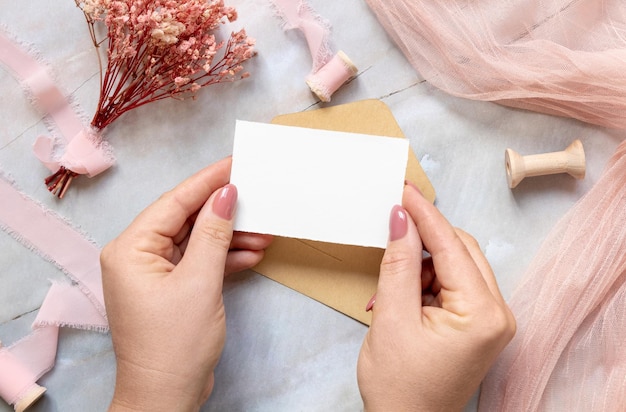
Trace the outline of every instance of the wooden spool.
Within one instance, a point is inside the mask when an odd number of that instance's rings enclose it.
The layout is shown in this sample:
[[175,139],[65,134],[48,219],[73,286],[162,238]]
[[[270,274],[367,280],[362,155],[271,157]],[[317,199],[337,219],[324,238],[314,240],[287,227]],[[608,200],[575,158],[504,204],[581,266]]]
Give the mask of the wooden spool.
[[14,407],[15,412],[23,412],[29,408],[33,405],[43,396],[47,389],[35,383],[16,403]]
[[522,156],[510,148],[505,150],[505,162],[508,184],[511,189],[516,187],[525,177],[539,176],[555,174],[566,173],[577,179],[582,179],[585,175],[585,153],[581,141],[577,139],[568,146],[564,151],[551,153]]
[[[34,383],[31,387],[27,389],[15,403],[14,408],[15,412],[23,412],[34,404],[43,396],[46,391],[46,388]],[[2,343],[0,340],[0,348],[2,347]]]

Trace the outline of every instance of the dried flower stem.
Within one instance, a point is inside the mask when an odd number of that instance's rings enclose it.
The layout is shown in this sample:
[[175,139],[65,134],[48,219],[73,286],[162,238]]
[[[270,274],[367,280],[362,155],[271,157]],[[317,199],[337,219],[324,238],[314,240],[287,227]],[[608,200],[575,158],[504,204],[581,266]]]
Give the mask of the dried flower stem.
[[64,196],[72,181],[78,174],[62,166],[61,166],[59,170],[53,174],[47,177],[44,182],[47,186],[49,191],[56,195],[61,199]]

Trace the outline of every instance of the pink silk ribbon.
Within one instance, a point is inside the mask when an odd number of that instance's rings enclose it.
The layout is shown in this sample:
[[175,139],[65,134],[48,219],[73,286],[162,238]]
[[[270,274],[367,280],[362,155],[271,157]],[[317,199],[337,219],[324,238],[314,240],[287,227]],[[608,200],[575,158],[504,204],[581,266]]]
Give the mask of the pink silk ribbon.
[[72,283],[53,283],[32,326],[34,332],[7,347],[0,347],[0,396],[17,410],[22,410],[46,391],[36,383],[39,378],[53,367],[55,362],[59,327],[65,326],[98,331],[108,330],[101,280],[99,258],[99,248],[74,229],[64,220],[19,191],[7,180],[0,178],[0,197],[2,204],[0,211],[0,226],[19,241],[57,266],[71,279]]
[[311,72],[306,78],[306,82],[314,93],[324,102],[329,102],[333,93],[346,82],[355,76],[358,70],[346,55],[341,51],[334,55],[330,46],[330,24],[315,12],[308,3],[303,0],[269,0],[283,21],[285,30],[296,29],[300,30],[305,37],[313,60],[313,66]]
[[8,35],[0,30],[0,62],[7,66],[21,81],[24,88],[28,90],[35,105],[46,115],[54,121],[63,139],[58,143],[66,148],[63,154],[57,157],[55,147],[55,139],[44,136],[39,137],[34,146],[34,151],[36,155],[48,169],[54,172],[62,166],[73,172],[86,175],[92,177],[109,168],[114,162],[110,147],[101,139],[96,131],[83,125],[81,119],[72,108],[68,100],[56,86],[43,65],[17,45]]

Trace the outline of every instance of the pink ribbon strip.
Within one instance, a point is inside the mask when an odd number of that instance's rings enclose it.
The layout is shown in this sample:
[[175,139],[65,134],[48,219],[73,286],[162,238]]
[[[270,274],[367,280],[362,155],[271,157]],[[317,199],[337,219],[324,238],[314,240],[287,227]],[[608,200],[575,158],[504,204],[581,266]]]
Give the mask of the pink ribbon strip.
[[45,390],[35,382],[54,366],[58,341],[58,328],[63,326],[100,331],[109,330],[104,304],[99,259],[100,249],[74,229],[63,219],[20,192],[7,180],[0,178],[0,197],[2,204],[0,211],[0,226],[19,241],[57,266],[72,280],[73,284],[53,283],[32,326],[34,332],[7,347],[0,347],[0,396],[8,403],[14,406],[16,411],[22,411],[39,398]]
[[23,50],[5,33],[0,30],[0,63],[4,64],[20,79],[24,88],[28,90],[34,103],[42,112],[53,120],[63,138],[58,142],[61,146],[65,146],[65,152],[57,157],[55,151],[55,139],[42,136],[38,138],[34,148],[35,154],[44,164],[49,169],[54,172],[62,166],[75,173],[82,174],[92,177],[109,168],[114,162],[110,148],[100,137],[96,131],[85,127],[81,119],[75,112],[64,95],[55,85],[44,66],[28,53]]
[[330,35],[330,24],[315,12],[308,3],[303,0],[269,0],[283,20],[285,30],[298,29],[303,33],[307,42],[313,61],[312,72],[306,77],[306,83],[322,102],[329,102],[333,93],[346,82],[355,76],[358,71],[357,67],[352,63],[346,54],[340,51],[334,57],[329,43]]

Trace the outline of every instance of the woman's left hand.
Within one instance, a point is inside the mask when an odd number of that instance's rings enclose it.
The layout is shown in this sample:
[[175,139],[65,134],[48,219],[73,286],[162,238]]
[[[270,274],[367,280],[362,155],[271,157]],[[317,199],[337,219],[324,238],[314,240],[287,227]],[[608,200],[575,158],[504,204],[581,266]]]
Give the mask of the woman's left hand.
[[104,296],[117,362],[116,388],[110,410],[198,410],[210,395],[213,385],[213,371],[220,357],[225,339],[225,317],[222,295],[223,278],[225,274],[240,271],[254,266],[262,259],[264,249],[271,243],[271,237],[245,233],[233,233],[233,217],[237,196],[237,188],[229,183],[231,160],[227,158],[199,172],[162,196],[139,215],[125,231],[103,249],[101,257]]

